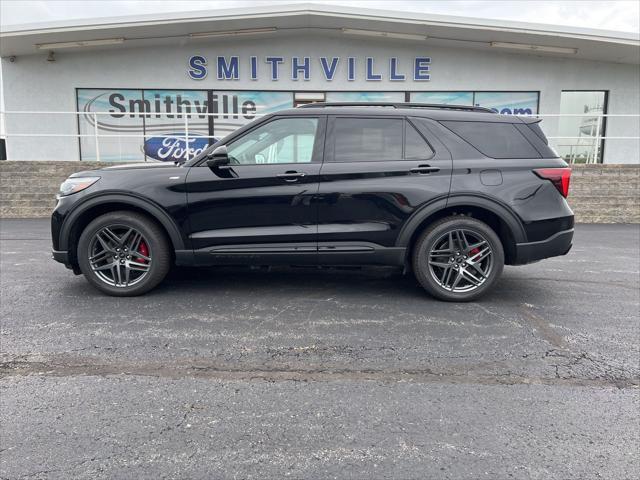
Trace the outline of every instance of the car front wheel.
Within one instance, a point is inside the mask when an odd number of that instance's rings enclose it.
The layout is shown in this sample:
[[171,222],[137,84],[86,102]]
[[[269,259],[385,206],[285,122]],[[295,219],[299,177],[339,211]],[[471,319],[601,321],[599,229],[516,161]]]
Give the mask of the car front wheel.
[[491,289],[501,274],[504,266],[504,251],[501,241],[492,228],[482,221],[470,217],[458,216],[450,216],[442,219],[429,226],[418,238],[413,253],[413,269],[417,279],[427,292],[439,299],[449,301],[473,301]]
[[78,242],[77,256],[80,269],[88,281],[96,288],[107,294],[115,296],[132,296],[144,294],[159,284],[165,277],[170,267],[171,257],[168,242],[164,233],[158,225],[145,216],[135,212],[120,211],[102,215],[91,222],[83,231]]

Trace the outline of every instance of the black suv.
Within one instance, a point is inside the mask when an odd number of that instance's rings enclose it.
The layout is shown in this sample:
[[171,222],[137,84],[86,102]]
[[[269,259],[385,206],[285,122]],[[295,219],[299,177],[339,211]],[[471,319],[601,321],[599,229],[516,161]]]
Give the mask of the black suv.
[[115,166],[73,174],[63,183],[52,219],[53,257],[109,295],[129,296],[145,293],[163,280],[171,265],[390,265],[412,270],[420,283],[433,296],[443,300],[466,301],[479,297],[495,284],[505,265],[517,265],[567,253],[572,245],[574,216],[566,201],[571,171],[547,143],[536,119],[500,115],[483,108],[447,105],[322,103],[286,110],[263,117],[239,129],[184,164],[150,163]]

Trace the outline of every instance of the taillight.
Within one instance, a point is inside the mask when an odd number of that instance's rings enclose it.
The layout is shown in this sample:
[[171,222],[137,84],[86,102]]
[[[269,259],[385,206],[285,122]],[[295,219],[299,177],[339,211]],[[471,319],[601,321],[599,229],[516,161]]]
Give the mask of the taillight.
[[546,168],[536,169],[532,171],[539,177],[551,181],[563,197],[567,198],[569,192],[569,188],[571,173],[571,168]]

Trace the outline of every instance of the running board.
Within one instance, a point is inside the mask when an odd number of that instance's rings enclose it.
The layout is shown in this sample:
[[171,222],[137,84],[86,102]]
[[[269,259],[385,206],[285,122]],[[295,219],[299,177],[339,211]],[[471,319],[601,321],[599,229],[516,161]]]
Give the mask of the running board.
[[208,247],[194,251],[176,251],[176,264],[181,265],[333,265],[379,265],[400,266],[404,265],[406,249],[401,247],[385,247],[374,243],[364,242],[307,242],[301,243],[226,245]]

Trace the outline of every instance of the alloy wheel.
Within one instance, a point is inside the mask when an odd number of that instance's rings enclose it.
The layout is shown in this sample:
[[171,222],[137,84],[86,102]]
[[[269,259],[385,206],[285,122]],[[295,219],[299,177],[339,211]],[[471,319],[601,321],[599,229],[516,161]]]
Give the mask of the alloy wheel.
[[455,293],[473,291],[485,283],[489,277],[493,264],[493,253],[490,243],[479,232],[468,229],[453,229],[440,236],[433,244],[428,257],[429,271],[435,281],[444,289]]
[[89,264],[92,270],[101,281],[111,286],[124,288],[132,286],[143,280],[149,273],[152,262],[152,256],[147,239],[137,229],[124,225],[109,225],[98,230],[92,237],[89,245],[88,256]]

